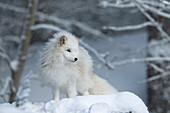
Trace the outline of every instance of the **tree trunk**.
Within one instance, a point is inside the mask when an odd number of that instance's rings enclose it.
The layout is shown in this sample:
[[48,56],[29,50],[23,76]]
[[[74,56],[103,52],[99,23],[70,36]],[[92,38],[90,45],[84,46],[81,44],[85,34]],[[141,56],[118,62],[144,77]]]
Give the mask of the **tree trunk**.
[[[162,77],[159,79],[149,82],[148,83],[148,108],[149,106],[150,113],[170,113],[170,76],[168,75],[163,77]],[[155,56],[163,57],[170,57],[170,56],[168,56],[167,52],[160,52],[162,51],[166,48],[170,47],[169,45],[170,43],[166,43],[166,44],[156,46],[149,48],[148,55],[148,57],[157,57]],[[161,68],[166,71],[170,71],[167,67],[170,66],[170,62],[149,62],[148,64],[148,71],[147,69],[148,78],[155,76],[159,74],[161,74],[162,73],[156,70],[152,67],[149,64],[152,63],[157,66]],[[151,28],[148,28],[149,33],[148,44],[149,44],[154,41],[158,42],[162,40],[162,39],[159,32],[154,28],[150,27]],[[162,23],[163,27],[164,30],[169,34],[170,34],[170,30],[169,28],[170,24],[170,20],[161,17],[155,16],[154,17],[158,22]],[[164,50],[167,51],[167,50],[168,49]],[[169,49],[170,51],[170,48]]]
[[19,49],[18,60],[17,58],[18,64],[16,70],[15,69],[12,73],[12,78],[14,86],[14,89],[16,90],[12,90],[11,94],[10,95],[10,103],[14,102],[15,100],[16,95],[18,90],[19,84],[20,86],[20,81],[24,67],[24,66],[26,59],[28,48],[30,44],[30,41],[32,37],[32,32],[30,28],[32,26],[35,24],[35,16],[37,8],[38,2],[38,0],[31,0],[31,4],[29,4],[29,15],[27,23],[25,27],[26,27],[23,35],[21,39],[21,44]]

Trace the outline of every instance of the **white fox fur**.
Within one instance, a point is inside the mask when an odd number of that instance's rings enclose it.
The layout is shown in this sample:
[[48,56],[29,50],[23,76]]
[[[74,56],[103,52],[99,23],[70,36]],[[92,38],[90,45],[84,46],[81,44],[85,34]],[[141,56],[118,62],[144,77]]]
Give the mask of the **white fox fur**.
[[117,92],[117,90],[112,87],[112,86],[108,84],[108,82],[96,75],[92,73],[92,60],[87,51],[82,47],[78,44],[78,38],[75,36],[67,32],[59,32],[61,33],[54,34],[53,38],[49,40],[41,56],[41,77],[43,81],[43,82],[52,87],[54,96],[54,100],[58,101],[59,99],[59,90],[61,90],[66,93],[69,98],[74,97],[79,93],[82,95],[97,94],[107,94]]

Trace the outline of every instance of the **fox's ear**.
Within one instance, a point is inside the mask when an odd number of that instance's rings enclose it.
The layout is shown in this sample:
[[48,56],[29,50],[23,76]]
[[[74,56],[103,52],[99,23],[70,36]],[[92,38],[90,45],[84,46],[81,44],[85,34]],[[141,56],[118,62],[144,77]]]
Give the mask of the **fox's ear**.
[[60,39],[60,46],[61,46],[66,43],[67,37],[65,36],[61,36]]

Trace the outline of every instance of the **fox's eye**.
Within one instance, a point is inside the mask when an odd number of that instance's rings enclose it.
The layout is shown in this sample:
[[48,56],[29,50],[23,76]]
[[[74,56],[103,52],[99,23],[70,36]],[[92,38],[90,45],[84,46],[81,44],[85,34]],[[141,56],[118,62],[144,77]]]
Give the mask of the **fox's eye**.
[[71,52],[71,49],[67,49],[68,52]]

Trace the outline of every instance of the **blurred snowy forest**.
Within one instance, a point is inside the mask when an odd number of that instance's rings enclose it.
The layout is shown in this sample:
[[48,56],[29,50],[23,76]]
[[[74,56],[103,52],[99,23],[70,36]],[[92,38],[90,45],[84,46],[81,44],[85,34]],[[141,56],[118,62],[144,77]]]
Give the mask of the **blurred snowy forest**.
[[[16,101],[18,106],[19,106],[28,101],[35,102],[46,102],[52,99],[51,89],[42,85],[38,78],[39,74],[39,64],[40,54],[45,44],[52,34],[61,31],[68,31],[74,34],[80,38],[80,44],[88,50],[94,61],[94,72],[106,79],[116,88],[120,91],[131,91],[140,97],[148,107],[151,113],[170,113],[170,47],[169,43],[170,37],[170,1],[166,0],[87,0],[83,1],[77,0],[15,0],[1,0],[0,3],[0,102],[3,103]],[[64,93],[61,97],[65,97]]]

